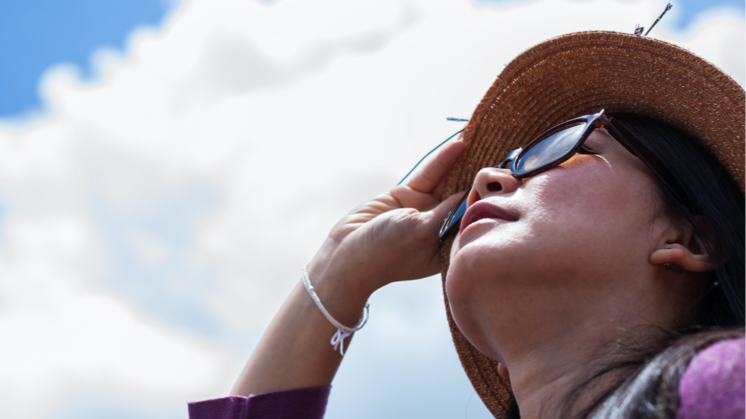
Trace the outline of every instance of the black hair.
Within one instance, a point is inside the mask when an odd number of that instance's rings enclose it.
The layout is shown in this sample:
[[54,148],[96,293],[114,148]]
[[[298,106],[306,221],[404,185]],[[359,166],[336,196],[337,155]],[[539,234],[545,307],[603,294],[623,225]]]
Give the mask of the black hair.
[[678,181],[684,194],[682,198],[688,205],[683,203],[667,188],[659,182],[658,187],[667,214],[693,229],[694,234],[699,238],[713,262],[715,269],[705,275],[705,287],[691,323],[702,328],[738,326],[744,326],[744,257],[744,198],[737,184],[715,157],[694,139],[673,127],[648,117],[626,113],[612,115],[620,121],[651,150]]
[[[680,183],[684,196],[679,197],[656,179],[665,214],[675,221],[689,227],[700,241],[713,262],[714,270],[703,274],[703,288],[692,314],[670,330],[654,327],[639,331],[639,342],[626,342],[614,359],[596,367],[594,372],[565,397],[559,417],[599,418],[675,418],[679,404],[678,384],[689,362],[703,349],[720,340],[744,336],[745,236],[744,196],[739,186],[715,157],[694,139],[674,127],[649,117],[628,113],[620,113],[612,115],[642,141]],[[596,387],[608,377],[620,377],[615,384],[607,385],[598,397],[579,409],[577,405],[583,391]],[[514,401],[507,418],[520,418]]]

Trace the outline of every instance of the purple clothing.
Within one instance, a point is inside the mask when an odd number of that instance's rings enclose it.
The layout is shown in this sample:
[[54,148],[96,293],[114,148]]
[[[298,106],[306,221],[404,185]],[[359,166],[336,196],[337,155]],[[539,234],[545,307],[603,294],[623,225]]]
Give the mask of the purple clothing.
[[[681,404],[675,419],[745,419],[746,384],[745,353],[746,339],[738,338],[716,343],[697,354],[686,369],[679,384]],[[324,387],[290,390],[254,395],[247,397],[235,396],[198,402],[189,403],[189,419],[323,419],[331,386]]]
[[239,396],[233,396],[197,402],[189,403],[189,419],[323,419],[331,386],[322,387],[297,389],[266,393],[247,397]]
[[681,400],[681,404],[677,413],[677,419],[705,419],[709,418],[728,419],[744,419],[745,413],[746,374],[745,357],[745,350],[746,340],[741,338],[718,342],[702,351],[693,359],[687,368],[679,384],[679,392]]

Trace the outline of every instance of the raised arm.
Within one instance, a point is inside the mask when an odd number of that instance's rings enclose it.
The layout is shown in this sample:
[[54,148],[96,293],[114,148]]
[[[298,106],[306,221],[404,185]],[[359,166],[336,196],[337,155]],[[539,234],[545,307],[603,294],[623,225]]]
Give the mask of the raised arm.
[[[426,277],[438,272],[440,265],[440,245],[438,231],[445,217],[460,195],[451,197],[440,204],[445,175],[466,146],[457,140],[446,145],[437,156],[408,181],[364,204],[343,218],[331,231],[326,241],[308,266],[308,275],[321,301],[332,316],[345,326],[352,327],[359,321],[367,300],[374,291],[392,282]],[[267,329],[232,389],[231,395],[245,395],[300,388],[325,386],[330,384],[342,360],[339,350],[334,350],[329,341],[337,330],[323,315],[308,294],[300,280]],[[345,348],[349,345],[351,337],[344,340]]]

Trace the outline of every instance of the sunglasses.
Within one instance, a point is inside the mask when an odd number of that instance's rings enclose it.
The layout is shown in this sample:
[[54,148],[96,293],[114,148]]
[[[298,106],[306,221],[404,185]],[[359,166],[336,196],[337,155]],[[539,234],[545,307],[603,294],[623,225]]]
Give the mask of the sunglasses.
[[[668,188],[678,199],[683,195],[677,181],[654,154],[633,134],[619,121],[609,117],[602,110],[595,114],[582,116],[561,123],[549,129],[532,140],[524,147],[512,151],[505,160],[492,167],[499,168],[509,168],[513,177],[520,179],[527,178],[558,166],[576,154],[593,131],[603,128],[626,149],[641,160],[660,180],[664,187]],[[461,220],[467,208],[467,201],[471,188],[470,187],[448,216],[440,230],[439,238],[442,242],[449,234],[458,229]]]

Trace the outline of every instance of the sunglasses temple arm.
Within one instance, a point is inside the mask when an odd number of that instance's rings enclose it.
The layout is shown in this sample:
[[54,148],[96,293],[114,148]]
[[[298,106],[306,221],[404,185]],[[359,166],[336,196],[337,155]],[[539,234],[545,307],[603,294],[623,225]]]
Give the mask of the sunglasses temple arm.
[[461,211],[461,208],[465,205],[472,188],[471,185],[464,193],[464,194],[455,207],[451,210],[446,218],[439,234],[439,239],[442,243],[448,235],[456,228],[460,225],[460,221],[465,211]]
[[501,169],[510,168],[511,164],[520,153],[522,150],[522,148],[518,148],[514,150],[502,161],[502,162],[497,165],[496,165],[492,167],[499,168],[503,168]]
[[684,196],[674,179],[673,175],[661,164],[659,159],[632,133],[619,121],[613,118],[607,120],[608,123],[606,127],[609,132],[631,153],[639,158],[668,189],[683,203],[688,202],[682,199]]

